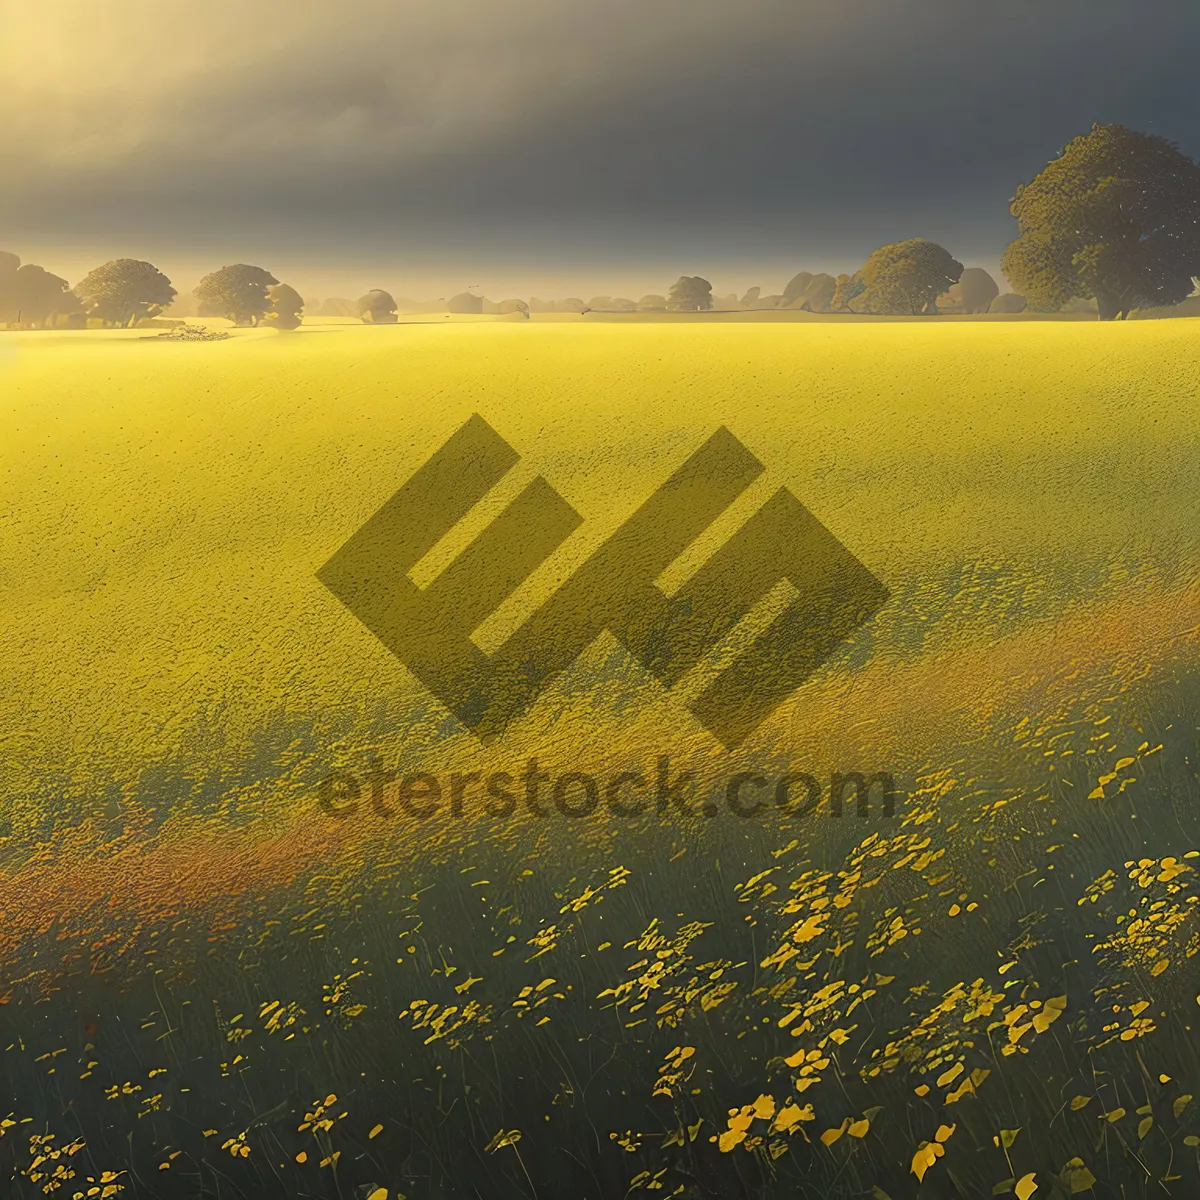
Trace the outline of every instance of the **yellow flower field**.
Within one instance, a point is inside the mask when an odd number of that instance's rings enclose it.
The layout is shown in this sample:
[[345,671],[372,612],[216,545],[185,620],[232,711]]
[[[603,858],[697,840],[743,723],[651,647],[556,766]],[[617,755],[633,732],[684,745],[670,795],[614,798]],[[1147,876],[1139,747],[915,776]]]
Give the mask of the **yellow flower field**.
[[[40,1195],[54,1143],[87,1136],[94,1173],[220,1168],[249,1193],[283,1178],[290,1194],[335,1195],[325,1177],[411,1196],[466,1195],[478,1178],[510,1178],[513,1195],[696,1195],[702,1178],[735,1195],[908,1195],[962,1184],[957,1195],[1131,1185],[1195,1186],[1197,1054],[1200,645],[1200,341],[1191,322],[428,320],[392,326],[307,322],[298,331],[240,330],[224,342],[172,343],[142,331],[0,334],[0,654],[0,1019],[14,1023],[0,1084],[0,1165]],[[702,677],[667,690],[606,632],[500,737],[485,744],[463,728],[316,577],[323,563],[476,412],[521,456],[503,480],[412,572],[426,586],[539,474],[583,517],[578,529],[473,634],[492,652],[716,430],[726,426],[766,470],[659,580],[672,592],[780,487],[787,487],[889,590],[888,602],[736,749],[725,750],[686,708]],[[899,786],[895,816],[815,813],[658,812],[489,816],[480,777],[525,771],[653,774],[662,755],[724,805],[731,776],[886,772]],[[477,777],[425,818],[405,815],[390,774]],[[362,785],[327,805],[330,778]]]

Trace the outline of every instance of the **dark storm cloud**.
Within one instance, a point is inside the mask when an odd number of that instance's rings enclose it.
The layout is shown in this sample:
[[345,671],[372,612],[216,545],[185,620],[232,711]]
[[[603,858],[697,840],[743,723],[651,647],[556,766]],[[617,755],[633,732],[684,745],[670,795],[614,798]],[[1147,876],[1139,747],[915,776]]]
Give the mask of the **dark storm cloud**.
[[493,253],[643,255],[672,246],[732,257],[774,245],[811,257],[859,254],[886,238],[923,234],[956,241],[963,253],[996,253],[1010,234],[1006,200],[1063,142],[1095,121],[1120,121],[1177,138],[1189,152],[1200,151],[1200,113],[1194,99],[1191,65],[1200,42],[1200,10],[1183,4],[1088,0],[986,5],[955,0],[863,0],[842,4],[763,0],[524,0],[397,3],[165,6],[135,0],[20,8],[1,0],[7,32],[0,54],[10,97],[1,131],[0,207],[9,240],[113,242],[130,235],[188,241],[198,253],[250,236],[295,250],[378,245],[414,237]]

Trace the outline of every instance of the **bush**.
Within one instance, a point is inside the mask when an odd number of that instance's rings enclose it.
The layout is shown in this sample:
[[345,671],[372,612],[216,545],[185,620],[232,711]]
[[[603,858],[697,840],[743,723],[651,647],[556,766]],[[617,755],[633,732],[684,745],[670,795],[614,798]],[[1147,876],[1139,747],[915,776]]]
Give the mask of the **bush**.
[[231,335],[225,330],[211,330],[203,326],[182,323],[174,328],[155,335],[156,339],[182,341],[212,341],[228,339]]
[[302,321],[303,299],[290,285],[280,283],[267,288],[268,296],[271,302],[271,308],[264,318],[264,323],[275,328],[288,330],[298,328]]

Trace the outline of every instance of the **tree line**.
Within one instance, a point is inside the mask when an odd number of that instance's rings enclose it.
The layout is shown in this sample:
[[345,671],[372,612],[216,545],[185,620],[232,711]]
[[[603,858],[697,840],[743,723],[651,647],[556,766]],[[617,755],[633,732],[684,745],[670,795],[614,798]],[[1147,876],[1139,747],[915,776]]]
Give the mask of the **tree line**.
[[[105,326],[131,327],[141,320],[158,316],[171,306],[178,293],[167,276],[151,263],[128,258],[114,259],[96,268],[74,285],[34,264],[22,264],[16,254],[0,251],[0,322],[26,328],[50,327],[86,328],[89,320],[101,321]],[[304,302],[297,291],[260,267],[240,264],[223,267],[205,276],[194,290],[199,315],[225,317],[239,325],[267,324],[281,329],[298,327]]]
[[[1094,302],[1099,319],[1124,319],[1135,309],[1175,305],[1189,295],[1200,272],[1200,168],[1170,140],[1115,124],[1098,125],[1070,142],[1034,179],[1018,188],[1008,208],[1017,221],[1017,235],[1003,255],[1002,270],[1018,294],[1000,295],[994,280],[979,268],[966,268],[939,244],[919,237],[879,247],[856,272],[838,275],[798,273],[779,297],[761,298],[757,288],[727,307],[803,307],[810,311],[914,316],[939,312],[939,298],[948,297],[964,311],[1056,311],[1081,302]],[[108,261],[71,287],[65,280],[8,252],[0,252],[0,322],[31,328],[51,324],[85,328],[89,319],[125,327],[168,310],[178,295],[170,280],[151,263],[125,258]],[[193,291],[199,316],[224,316],[238,325],[267,325],[288,330],[301,324],[304,301],[296,291],[260,267],[237,263],[207,274]],[[508,300],[495,304],[468,292],[452,297],[445,306],[451,313],[498,312],[528,315],[532,311],[707,311],[714,307],[711,283],[699,276],[681,276],[666,296],[648,295],[639,300],[605,297],[556,301]],[[374,288],[356,301],[326,301],[338,312],[376,325],[396,322],[398,304],[388,292]]]
[[[1094,302],[1099,320],[1124,319],[1135,309],[1170,307],[1191,295],[1200,274],[1200,167],[1165,136],[1143,134],[1118,124],[1098,125],[1072,141],[1032,181],[1019,187],[1009,206],[1019,231],[1004,253],[1001,269],[1018,294],[1001,295],[995,281],[979,268],[966,269],[937,243],[918,238],[879,247],[856,273],[836,276],[799,273],[776,300],[780,306],[807,308],[811,311],[900,315],[936,314],[940,296],[951,298],[964,312],[1015,311],[1056,312],[1080,302]],[[697,312],[713,306],[711,287],[702,277],[680,277],[663,307]],[[759,306],[757,289],[740,300],[743,307]]]

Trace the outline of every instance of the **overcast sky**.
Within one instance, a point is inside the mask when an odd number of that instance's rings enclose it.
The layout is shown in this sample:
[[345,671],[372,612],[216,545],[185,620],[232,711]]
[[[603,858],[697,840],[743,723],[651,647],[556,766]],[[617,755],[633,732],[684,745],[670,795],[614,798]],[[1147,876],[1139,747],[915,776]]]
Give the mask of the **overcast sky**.
[[877,244],[917,235],[937,239],[964,262],[994,268],[1013,231],[1007,201],[1070,137],[1111,120],[1169,136],[1200,158],[1200,5],[1190,0],[584,0],[320,0],[168,2],[161,0],[0,0],[0,245],[74,280],[112,255],[150,258],[186,287],[205,271],[228,262],[254,261],[311,293],[352,295],[377,285],[415,299],[450,294],[477,283],[490,297],[663,291],[681,273],[706,275],[719,293],[759,285],[773,293],[797,270],[854,270]]

